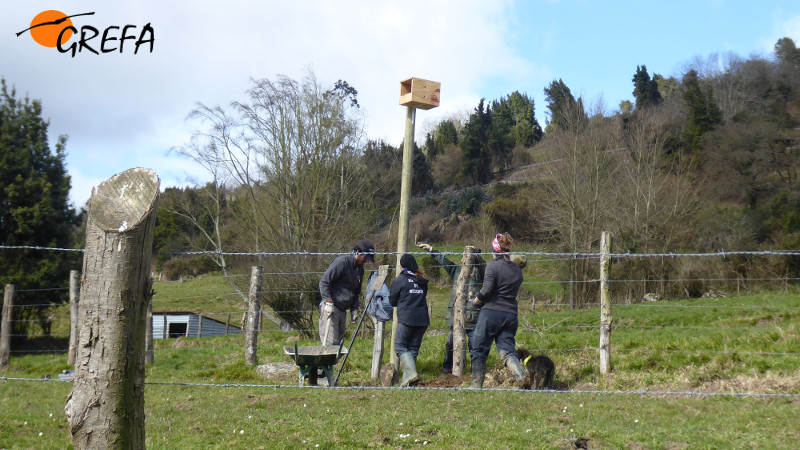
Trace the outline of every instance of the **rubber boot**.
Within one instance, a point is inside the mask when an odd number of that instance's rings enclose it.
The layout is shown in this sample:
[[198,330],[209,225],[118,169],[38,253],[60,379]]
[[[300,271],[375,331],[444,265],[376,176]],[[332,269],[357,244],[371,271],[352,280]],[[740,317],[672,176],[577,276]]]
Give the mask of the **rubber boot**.
[[472,368],[472,382],[469,388],[478,389],[482,389],[485,375],[485,361],[473,361]]
[[506,354],[505,361],[506,367],[510,369],[517,382],[518,389],[530,389],[530,381],[526,369],[521,364],[518,356],[514,353]]
[[403,371],[403,375],[399,386],[403,387],[413,385],[420,380],[416,370],[416,359],[412,353],[408,352],[399,355],[399,359],[402,365]]

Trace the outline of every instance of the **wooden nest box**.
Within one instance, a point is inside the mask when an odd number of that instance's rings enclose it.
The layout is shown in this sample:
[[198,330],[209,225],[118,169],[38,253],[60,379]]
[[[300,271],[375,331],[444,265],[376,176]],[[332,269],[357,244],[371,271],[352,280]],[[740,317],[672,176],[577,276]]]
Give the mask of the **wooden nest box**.
[[417,78],[409,78],[401,82],[400,105],[418,108],[426,110],[434,108],[439,106],[440,96],[440,89],[441,83]]

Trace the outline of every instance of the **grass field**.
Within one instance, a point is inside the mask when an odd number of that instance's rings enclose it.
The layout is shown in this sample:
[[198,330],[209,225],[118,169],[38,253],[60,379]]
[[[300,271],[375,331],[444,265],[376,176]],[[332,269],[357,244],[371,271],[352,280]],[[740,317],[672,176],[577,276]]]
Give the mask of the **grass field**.
[[[521,306],[518,345],[550,355],[557,367],[555,390],[542,392],[499,389],[381,389],[370,380],[372,337],[357,338],[336,389],[297,387],[297,369],[265,379],[244,363],[244,338],[239,334],[206,339],[184,338],[156,341],[155,363],[147,368],[145,396],[147,443],[150,448],[319,448],[362,447],[605,448],[800,448],[800,295],[790,292],[613,306],[614,328],[611,339],[613,372],[606,377],[597,372],[598,308],[572,310]],[[0,448],[69,448],[71,441],[63,409],[71,384],[40,379],[69,368],[64,353],[12,355],[11,365],[0,376],[38,381],[0,380]],[[179,283],[156,283],[156,310],[221,313],[244,308],[219,277]],[[437,286],[430,295],[435,315],[422,347],[417,368],[425,382],[439,378],[444,339],[444,314],[449,290]],[[285,344],[316,345],[312,340],[298,339],[297,333],[268,330],[259,334],[259,364],[290,362],[281,349]],[[487,364],[501,374],[497,356],[494,352]]]

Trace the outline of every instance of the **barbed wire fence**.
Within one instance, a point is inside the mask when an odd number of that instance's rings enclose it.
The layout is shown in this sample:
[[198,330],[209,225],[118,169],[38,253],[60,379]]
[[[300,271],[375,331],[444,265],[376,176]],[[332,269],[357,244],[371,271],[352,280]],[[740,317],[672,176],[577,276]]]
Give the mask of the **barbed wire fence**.
[[[534,292],[546,286],[564,287],[570,284],[599,284],[598,279],[573,280],[552,278],[527,280],[523,282],[523,289],[530,298],[520,300],[520,334],[540,335],[552,330],[567,330],[589,334],[599,328],[597,323],[544,324],[540,325],[530,322],[536,312],[574,308],[575,304],[562,302],[558,297],[538,304]],[[645,254],[617,253],[608,254],[614,261],[650,258],[667,258],[671,260],[682,258],[720,258],[742,257],[749,258],[778,257],[783,258],[800,256],[800,251],[765,250],[761,251],[723,251],[704,253],[649,253]],[[744,305],[711,303],[701,304],[689,304],[665,301],[645,301],[639,299],[640,306],[660,310],[702,309],[719,310],[750,310],[792,314],[800,309],[800,305]],[[768,331],[777,329],[774,325],[719,326],[697,325],[654,325],[614,323],[614,330],[653,330],[660,329],[683,330],[713,330],[718,332],[763,330]],[[348,253],[334,252],[232,252],[197,251],[193,252],[169,252],[171,256],[217,255],[244,257],[276,258],[285,257],[304,258],[315,256],[329,259]],[[600,260],[601,253],[525,252],[513,252],[527,257],[529,264],[553,264],[577,259]],[[653,283],[701,283],[712,285],[740,283],[743,278],[738,277],[708,277],[656,279],[609,279],[610,284]],[[152,300],[154,307],[170,310],[170,302],[189,301],[200,303],[217,303],[228,298],[238,301],[239,293],[216,293],[208,295],[197,295],[160,297],[156,294]],[[800,357],[800,351],[737,351],[707,348],[699,351],[711,355],[729,355],[734,354],[764,357]],[[307,270],[290,272],[272,271],[261,273],[266,286],[270,286],[270,278],[290,275],[320,279],[323,270]],[[747,278],[748,283],[764,283],[770,285],[788,286],[799,282],[800,278],[787,276],[764,276]],[[596,343],[587,343],[583,346],[542,348],[537,350],[549,353],[594,353],[598,351]],[[614,352],[666,353],[697,353],[697,349],[670,348],[666,349],[628,348],[616,346]],[[206,317],[215,317],[244,313],[246,306],[240,309],[194,310],[195,314]],[[294,295],[307,294],[312,297],[317,291],[309,289],[287,289],[264,288],[262,295],[277,293]],[[293,329],[289,331],[261,323],[261,332],[314,334],[316,329]],[[79,252],[84,250],[28,246],[0,246],[0,250],[26,249],[30,250]],[[68,291],[70,286],[51,286],[38,288],[19,289],[15,292],[33,295],[37,292]],[[13,354],[57,353],[67,352],[66,348],[11,350]],[[69,329],[69,315],[62,314],[49,317],[59,330]],[[313,304],[310,309],[273,311],[278,315],[292,313],[313,315],[317,311]],[[202,348],[155,348],[158,354],[180,351],[207,351]],[[708,395],[705,393],[651,393],[642,390],[639,395]],[[49,308],[52,304],[33,303],[12,306],[16,308]],[[435,335],[448,332],[441,323],[427,331]],[[52,339],[67,339],[70,335],[61,332],[49,334]],[[223,387],[240,386],[232,384],[187,384],[191,385]],[[580,310],[600,307],[597,303],[579,304]],[[160,281],[163,286],[183,284],[181,280]],[[241,346],[222,346],[214,349],[237,351]],[[443,305],[439,304],[434,317],[444,317]],[[230,278],[244,279],[250,275],[235,272]],[[462,256],[460,252],[441,251],[444,256]],[[391,252],[379,252],[376,256],[394,257],[398,254]],[[445,266],[430,263],[426,268],[437,270]],[[226,277],[213,275],[197,277],[206,280]],[[418,258],[428,256],[428,252],[411,252]],[[5,374],[0,380],[39,380],[6,377]],[[41,319],[22,319],[11,322],[36,322]],[[628,299],[624,302],[614,304],[615,308],[632,302]],[[355,352],[367,353],[372,350],[355,349]],[[619,393],[619,391],[596,391],[596,393]],[[9,337],[23,337],[28,336],[8,333]],[[735,393],[734,396],[752,396],[747,393]],[[530,313],[525,309],[526,301],[530,303]],[[165,383],[172,385],[187,385],[183,383]],[[768,396],[785,394],[762,394]]]

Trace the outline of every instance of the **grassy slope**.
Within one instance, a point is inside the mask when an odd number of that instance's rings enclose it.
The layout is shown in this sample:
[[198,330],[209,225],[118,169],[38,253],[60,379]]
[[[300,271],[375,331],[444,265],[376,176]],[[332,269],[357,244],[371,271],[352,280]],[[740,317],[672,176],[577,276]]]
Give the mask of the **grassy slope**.
[[[647,396],[573,392],[580,391],[631,391],[800,393],[800,297],[787,293],[617,306],[612,310],[616,327],[612,335],[613,374],[605,378],[596,373],[599,311],[593,308],[576,311],[537,308],[537,314],[529,314],[530,305],[522,305],[518,345],[547,352],[557,363],[556,393],[446,390],[296,389],[296,371],[273,379],[262,379],[244,364],[243,336],[156,341],[156,363],[147,369],[147,381],[282,385],[287,387],[202,387],[147,385],[146,394],[148,447],[161,448],[228,447],[307,447],[374,446],[409,447],[427,444],[442,448],[467,445],[511,447],[566,447],[587,438],[590,447],[687,448],[735,447],[796,448],[800,438],[795,422],[800,415],[800,401],[796,398],[758,398]],[[71,385],[57,382],[7,381],[0,384],[0,447],[63,448],[71,444],[62,409]],[[157,298],[163,298],[161,310],[187,310],[201,312],[229,312],[243,309],[219,277],[178,284],[156,283]],[[444,312],[448,291],[443,287],[433,289],[434,320],[423,344],[418,367],[424,380],[438,377],[444,338]],[[6,377],[38,377],[68,368],[64,354],[14,356]],[[344,386],[368,386],[372,339],[357,339],[339,383]],[[259,363],[288,362],[280,347],[296,340],[296,334],[268,331],[259,335]],[[493,352],[488,363],[497,366],[497,355]]]

